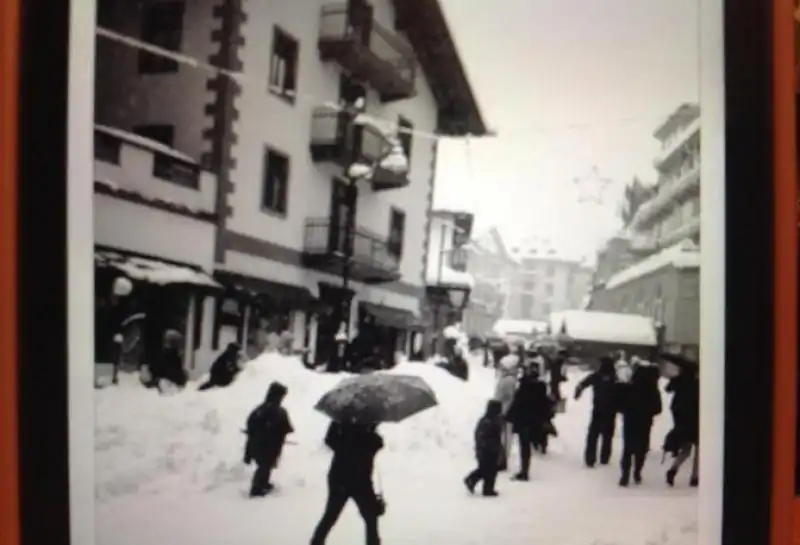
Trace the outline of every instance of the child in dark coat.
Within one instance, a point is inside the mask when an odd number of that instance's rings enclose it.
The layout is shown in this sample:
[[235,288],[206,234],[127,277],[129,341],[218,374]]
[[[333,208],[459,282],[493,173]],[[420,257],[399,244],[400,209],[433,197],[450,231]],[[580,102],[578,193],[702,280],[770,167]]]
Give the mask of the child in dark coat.
[[505,423],[502,414],[502,405],[500,401],[490,400],[487,405],[485,414],[479,419],[475,432],[475,447],[478,466],[463,481],[471,494],[479,482],[483,482],[483,495],[489,497],[498,496],[495,486],[496,478],[499,471],[500,461],[503,455],[503,446],[502,437]]
[[240,370],[239,365],[239,357],[240,345],[235,342],[231,342],[213,363],[210,370],[208,380],[198,388],[201,392],[215,387],[224,387],[231,384]]
[[255,461],[257,467],[252,478],[250,497],[258,497],[267,495],[274,487],[270,480],[272,472],[277,466],[287,435],[294,431],[287,412],[281,405],[288,391],[285,386],[277,382],[273,382],[269,387],[264,402],[253,410],[248,418],[246,429],[247,439],[244,459],[245,465]]

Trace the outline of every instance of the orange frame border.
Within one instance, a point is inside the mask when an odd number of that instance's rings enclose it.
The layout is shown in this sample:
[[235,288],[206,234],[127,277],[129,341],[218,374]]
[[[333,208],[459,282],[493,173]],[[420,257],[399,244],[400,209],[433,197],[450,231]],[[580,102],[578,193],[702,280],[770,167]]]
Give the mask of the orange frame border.
[[17,316],[17,216],[18,104],[20,49],[20,18],[21,0],[0,0],[0,7],[0,302],[0,401],[0,507],[0,533],[3,545],[20,545],[18,454],[17,377],[17,339],[18,335]]
[[796,79],[795,36],[795,0],[773,0],[773,119],[774,141],[774,232],[775,236],[774,307],[774,370],[772,510],[771,541],[773,545],[800,543],[800,498],[795,498],[795,459],[797,424],[797,394],[796,390],[797,370],[797,357],[798,221],[797,215],[798,189],[797,182],[795,108]]

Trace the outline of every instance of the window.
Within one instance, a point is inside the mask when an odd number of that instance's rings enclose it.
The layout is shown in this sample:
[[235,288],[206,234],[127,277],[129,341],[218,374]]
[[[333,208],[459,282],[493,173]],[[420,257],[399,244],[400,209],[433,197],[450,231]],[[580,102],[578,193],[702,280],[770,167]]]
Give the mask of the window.
[[398,120],[398,126],[400,130],[398,134],[398,137],[408,160],[408,164],[410,165],[412,154],[413,136],[412,132],[415,126],[409,120],[401,115]]
[[343,73],[340,77],[339,92],[339,100],[347,104],[355,104],[360,99],[367,100],[367,92],[364,84],[353,77]]
[[289,157],[274,150],[268,149],[264,156],[263,173],[262,200],[261,204],[262,210],[283,215],[287,215],[287,210],[289,179]]
[[550,315],[551,311],[551,305],[548,303],[546,303],[541,306],[542,314],[543,317],[547,317]]
[[174,146],[174,126],[172,125],[160,124],[162,125],[145,125],[134,127],[133,132],[138,135],[153,140],[171,148]]
[[199,169],[197,165],[183,161],[162,153],[154,153],[153,176],[160,179],[167,181],[192,189],[199,189]]
[[298,41],[276,26],[273,33],[272,51],[269,76],[269,91],[294,104],[297,82],[297,77],[299,45]]
[[392,208],[390,215],[390,221],[389,232],[388,249],[389,253],[399,258],[402,256],[405,227],[405,214],[403,211]]
[[535,287],[535,283],[533,279],[528,279],[523,282],[522,290],[526,292],[530,292],[534,291]]
[[120,140],[102,132],[96,131],[94,134],[94,156],[97,160],[109,163],[116,164],[120,164],[121,144]]
[[[143,41],[158,47],[172,51],[179,52],[181,47],[185,2],[181,1],[160,1],[145,3],[142,11],[140,36]],[[140,50],[138,54],[138,65],[140,74],[151,74],[172,73],[178,71],[178,63],[172,59],[146,51]]]
[[548,265],[550,266],[547,266],[545,273],[547,277],[551,277],[554,276],[554,268],[552,265]]
[[547,296],[552,296],[553,294],[553,285],[551,284],[546,284],[545,287],[545,292]]

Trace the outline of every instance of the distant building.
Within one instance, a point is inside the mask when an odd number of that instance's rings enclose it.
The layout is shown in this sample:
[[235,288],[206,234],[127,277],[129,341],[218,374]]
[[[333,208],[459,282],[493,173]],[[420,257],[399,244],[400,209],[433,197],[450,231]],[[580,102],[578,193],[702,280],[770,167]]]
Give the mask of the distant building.
[[562,254],[545,239],[534,239],[524,241],[510,249],[511,256],[520,263],[518,270],[511,284],[510,296],[504,317],[509,319],[546,321],[551,312],[580,308],[585,295],[590,289],[594,270],[587,265],[585,259]]
[[463,325],[468,334],[479,336],[490,335],[496,322],[503,317],[511,295],[511,286],[519,268],[519,263],[512,257],[497,228],[493,227],[478,237],[473,238],[467,247],[467,270],[473,276],[475,283],[471,295],[469,304],[463,314]]
[[666,349],[682,352],[692,357],[697,357],[699,346],[700,189],[700,111],[697,105],[683,104],[653,133],[661,143],[661,150],[654,162],[659,174],[655,195],[640,207],[628,227],[627,234],[611,240],[598,254],[598,262],[589,309],[629,313],[650,316],[665,326]]

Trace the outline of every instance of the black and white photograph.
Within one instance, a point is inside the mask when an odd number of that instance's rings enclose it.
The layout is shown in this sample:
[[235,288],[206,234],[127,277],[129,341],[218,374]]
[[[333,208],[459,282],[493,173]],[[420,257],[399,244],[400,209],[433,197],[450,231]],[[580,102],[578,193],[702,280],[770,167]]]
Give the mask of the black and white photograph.
[[701,0],[123,0],[95,0],[93,73],[94,362],[80,374],[93,384],[94,532],[96,545],[416,544],[701,545],[699,489],[722,455],[718,443],[700,449],[700,379],[708,321],[701,320],[701,257],[706,255],[700,228],[720,187],[723,176],[702,177]]

